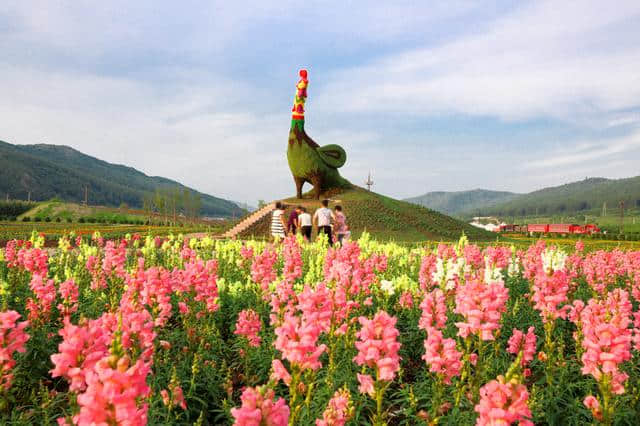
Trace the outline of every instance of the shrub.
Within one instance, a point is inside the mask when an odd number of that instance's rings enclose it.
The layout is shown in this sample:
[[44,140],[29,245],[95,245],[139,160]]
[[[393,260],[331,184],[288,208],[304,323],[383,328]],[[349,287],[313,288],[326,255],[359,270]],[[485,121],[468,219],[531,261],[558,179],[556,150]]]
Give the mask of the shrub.
[[30,222],[31,220],[32,219],[28,216],[24,216],[22,220],[24,222]]

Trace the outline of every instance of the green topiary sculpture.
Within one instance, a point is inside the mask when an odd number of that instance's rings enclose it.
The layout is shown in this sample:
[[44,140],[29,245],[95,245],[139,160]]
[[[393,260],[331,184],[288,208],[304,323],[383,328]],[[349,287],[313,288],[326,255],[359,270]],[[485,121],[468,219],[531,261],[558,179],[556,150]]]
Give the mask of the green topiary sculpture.
[[300,79],[296,87],[297,89],[293,109],[291,127],[288,142],[287,156],[290,169],[293,175],[296,187],[296,198],[302,198],[302,187],[306,181],[314,187],[314,196],[319,199],[321,192],[334,188],[344,188],[352,186],[347,180],[341,177],[337,169],[343,166],[346,161],[346,153],[343,148],[335,144],[320,146],[307,135],[304,129],[304,105],[306,100],[308,83],[307,70],[299,70]]

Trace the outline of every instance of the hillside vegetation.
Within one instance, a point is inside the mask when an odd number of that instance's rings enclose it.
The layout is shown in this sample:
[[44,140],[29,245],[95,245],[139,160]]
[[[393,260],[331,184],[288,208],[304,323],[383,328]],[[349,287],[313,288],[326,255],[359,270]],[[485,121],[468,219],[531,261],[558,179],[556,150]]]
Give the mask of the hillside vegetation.
[[526,194],[520,195],[508,201],[496,203],[490,206],[467,210],[459,213],[466,217],[477,215],[487,216],[491,215],[505,217],[519,217],[537,215],[563,215],[601,211],[604,202],[610,210],[618,207],[620,201],[624,200],[626,209],[640,207],[640,176],[630,178],[613,180],[602,178],[592,178],[555,187],[546,188]]
[[[495,234],[476,228],[453,218],[421,206],[383,196],[357,187],[342,192],[331,194],[331,207],[339,204],[343,206],[353,238],[358,238],[365,230],[378,239],[411,242],[431,240],[453,241],[458,239],[463,232],[472,240],[479,241],[495,240]],[[240,235],[245,238],[252,236],[269,237],[269,228],[271,217],[268,216]],[[304,205],[311,214],[321,205],[318,200],[308,198],[301,200],[294,198],[283,200],[288,206],[287,215],[291,208],[297,205]]]
[[18,201],[11,200],[7,201],[0,201],[0,220],[10,219],[11,220],[19,216],[35,207],[36,203],[30,202]]
[[511,192],[486,190],[482,189],[473,189],[475,190],[450,192],[443,191],[429,192],[423,195],[406,199],[404,200],[450,215],[455,215],[464,211],[471,211],[492,205],[498,202],[502,202],[510,200],[518,196],[518,194]]
[[0,141],[0,195],[6,194],[15,199],[27,199],[30,191],[30,199],[39,201],[57,198],[66,201],[81,202],[84,197],[84,187],[88,186],[89,204],[111,206],[117,207],[124,203],[132,207],[143,208],[143,198],[152,196],[157,189],[188,191],[195,197],[200,197],[202,214],[210,216],[230,216],[243,214],[243,210],[233,202],[201,193],[172,180],[161,177],[151,177],[133,168],[109,163],[84,154],[67,146],[41,144],[33,145],[14,145]]

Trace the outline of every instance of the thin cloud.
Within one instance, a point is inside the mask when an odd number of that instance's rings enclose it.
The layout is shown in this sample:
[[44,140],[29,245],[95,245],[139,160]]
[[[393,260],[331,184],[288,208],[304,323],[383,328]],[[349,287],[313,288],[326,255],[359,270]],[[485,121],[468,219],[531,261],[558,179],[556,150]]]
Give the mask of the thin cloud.
[[562,166],[567,166],[575,164],[582,164],[595,161],[604,162],[608,162],[611,156],[637,151],[640,147],[640,131],[621,138],[596,141],[597,142],[585,142],[578,144],[579,149],[565,149],[558,151],[548,153],[545,159],[528,162],[524,167],[528,169],[545,168],[554,168]]
[[[637,47],[640,37],[636,28],[640,17],[640,2],[620,2],[613,8],[600,2],[560,3],[553,1],[535,2],[493,22],[485,32],[462,36],[458,40],[431,48],[419,48],[391,54],[368,65],[355,67],[336,73],[323,92],[321,104],[324,109],[334,108],[336,97],[339,108],[352,113],[377,111],[424,116],[440,113],[486,115],[506,120],[523,120],[540,117],[554,117],[571,121],[611,111],[638,106],[640,94],[640,52]],[[346,85],[353,79],[348,76],[357,76],[359,91],[355,100],[345,101],[351,94]],[[606,38],[608,49],[597,47]]]

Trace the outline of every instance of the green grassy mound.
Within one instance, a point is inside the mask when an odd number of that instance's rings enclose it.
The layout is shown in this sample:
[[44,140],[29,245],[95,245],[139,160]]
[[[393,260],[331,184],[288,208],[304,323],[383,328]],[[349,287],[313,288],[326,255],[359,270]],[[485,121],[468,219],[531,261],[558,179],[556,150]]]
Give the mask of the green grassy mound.
[[26,217],[32,220],[42,221],[49,220],[47,221],[78,222],[81,218],[89,221],[95,222],[116,223],[122,223],[142,221],[147,219],[144,212],[133,210],[127,208],[119,209],[100,206],[85,206],[80,204],[65,202],[56,200],[39,202],[33,208],[17,217],[18,222],[22,220]]
[[[495,240],[496,234],[479,229],[453,218],[421,206],[383,196],[354,186],[353,189],[328,193],[324,197],[331,199],[330,208],[340,203],[347,218],[347,222],[351,230],[353,238],[358,238],[362,232],[367,231],[375,238],[379,240],[392,240],[402,242],[413,242],[429,240],[453,241],[458,239],[463,231],[470,240],[481,241]],[[269,237],[270,215],[258,222],[241,234],[240,238],[259,237]],[[297,205],[304,205],[311,214],[320,206],[320,201],[313,199],[309,193],[303,200],[292,198],[283,200],[288,206],[287,213]]]

